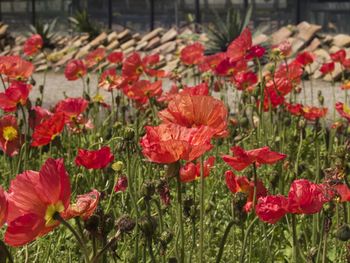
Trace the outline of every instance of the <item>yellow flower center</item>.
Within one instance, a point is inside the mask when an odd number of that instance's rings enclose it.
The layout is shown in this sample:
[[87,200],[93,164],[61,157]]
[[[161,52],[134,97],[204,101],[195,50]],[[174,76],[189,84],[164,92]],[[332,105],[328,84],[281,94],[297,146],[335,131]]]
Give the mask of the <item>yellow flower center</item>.
[[140,67],[137,67],[136,72],[137,74],[141,74],[143,71],[143,70],[142,66],[138,66]]
[[46,223],[45,224],[46,227],[50,227],[55,225],[59,222],[53,218],[56,213],[60,213],[64,211],[64,206],[62,202],[60,201],[55,204],[52,204],[48,206],[46,210],[45,216],[44,218]]
[[17,131],[14,127],[10,126],[6,126],[5,128],[4,126],[3,133],[3,138],[7,141],[11,141],[17,138],[18,137],[18,133]]

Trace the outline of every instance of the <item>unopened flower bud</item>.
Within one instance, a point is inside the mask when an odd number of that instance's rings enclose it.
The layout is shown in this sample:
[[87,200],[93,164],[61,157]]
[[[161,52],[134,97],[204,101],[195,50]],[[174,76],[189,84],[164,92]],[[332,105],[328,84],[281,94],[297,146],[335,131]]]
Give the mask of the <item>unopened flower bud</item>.
[[118,230],[122,233],[130,233],[134,228],[136,224],[134,220],[130,217],[127,215],[123,215],[117,220],[115,228],[116,227],[117,231]]

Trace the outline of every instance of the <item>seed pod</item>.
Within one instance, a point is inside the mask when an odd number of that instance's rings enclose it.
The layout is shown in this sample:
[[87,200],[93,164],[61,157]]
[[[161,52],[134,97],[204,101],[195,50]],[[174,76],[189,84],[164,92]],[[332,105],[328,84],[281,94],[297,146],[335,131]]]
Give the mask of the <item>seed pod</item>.
[[130,217],[127,215],[122,215],[117,221],[115,226],[117,230],[118,230],[122,233],[130,233],[134,228],[136,224],[134,220]]
[[344,241],[344,242],[349,240],[350,238],[350,226],[347,224],[343,224],[337,231],[336,236],[339,240]]

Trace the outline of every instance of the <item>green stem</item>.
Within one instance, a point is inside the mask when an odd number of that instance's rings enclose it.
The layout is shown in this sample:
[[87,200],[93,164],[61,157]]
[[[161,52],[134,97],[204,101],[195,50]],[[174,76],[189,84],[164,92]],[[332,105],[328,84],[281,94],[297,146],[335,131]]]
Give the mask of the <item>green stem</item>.
[[292,262],[297,263],[298,261],[298,249],[297,238],[296,223],[295,216],[296,215],[292,214],[292,240],[293,238],[292,245]]
[[230,221],[226,228],[223,236],[221,241],[219,251],[216,259],[216,263],[218,263],[220,262],[224,251],[224,247],[226,243],[228,235],[231,229],[234,224],[234,221]]
[[182,263],[184,262],[185,254],[185,250],[184,229],[182,211],[182,197],[181,182],[179,176],[177,176],[177,195],[178,215],[179,227],[181,243],[180,254],[180,262]]
[[204,174],[204,168],[203,157],[201,157],[200,160],[200,233],[199,252],[199,262],[202,263],[204,262],[204,204],[204,191],[205,187]]
[[244,261],[245,253],[248,237],[249,234],[254,224],[258,219],[258,217],[255,217],[251,222],[244,234],[242,249],[240,259],[240,261],[238,262],[243,263]]
[[53,217],[54,219],[58,221],[63,225],[69,230],[70,230],[78,242],[81,248],[84,255],[84,258],[86,263],[90,262],[89,257],[89,253],[83,240],[81,237],[73,227],[66,221],[61,217],[59,213],[55,213]]
[[1,250],[5,252],[5,255],[8,259],[10,263],[11,263],[15,262],[13,260],[13,258],[10,252],[5,244],[1,239],[0,241],[0,246]]

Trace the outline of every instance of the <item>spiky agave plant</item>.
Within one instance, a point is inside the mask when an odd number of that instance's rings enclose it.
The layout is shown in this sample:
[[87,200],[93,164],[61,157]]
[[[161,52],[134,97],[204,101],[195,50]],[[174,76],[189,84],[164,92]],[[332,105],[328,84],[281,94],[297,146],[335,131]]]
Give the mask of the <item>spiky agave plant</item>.
[[52,40],[56,35],[56,28],[57,18],[56,18],[51,21],[47,23],[41,22],[43,21],[39,21],[34,25],[30,25],[29,28],[31,34],[37,34],[41,35],[44,44],[44,48],[51,48],[51,49],[55,48],[55,45]]
[[82,33],[88,33],[91,39],[95,38],[100,32],[100,30],[95,24],[91,22],[90,18],[86,10],[82,10],[84,11],[78,11],[73,17],[69,17],[68,19],[72,24],[75,31]]
[[225,52],[228,46],[234,39],[238,37],[243,30],[248,24],[251,18],[252,10],[251,5],[244,15],[244,19],[241,18],[241,15],[239,10],[231,8],[227,11],[226,18],[224,21],[217,12],[213,11],[215,18],[214,23],[210,25],[205,27],[205,30],[209,39],[206,49],[206,54],[214,54],[218,52]]

